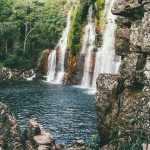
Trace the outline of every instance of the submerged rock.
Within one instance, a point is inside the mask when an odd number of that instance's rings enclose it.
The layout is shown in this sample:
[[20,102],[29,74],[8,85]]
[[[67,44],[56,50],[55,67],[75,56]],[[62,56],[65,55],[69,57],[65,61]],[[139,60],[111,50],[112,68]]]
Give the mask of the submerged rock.
[[84,141],[85,140],[80,139],[80,140],[75,141],[72,146],[71,146],[65,149],[68,150],[86,150],[86,145]]
[[[41,124],[38,123],[36,118],[31,118],[33,119],[30,119],[28,123],[27,128],[24,133],[25,133],[24,138],[25,136],[25,140],[26,142],[24,143],[30,143],[30,146],[33,148],[35,148],[39,150],[45,150],[49,149],[51,150],[55,150],[55,142],[52,135],[44,130]],[[26,146],[26,149],[28,150],[28,146]]]

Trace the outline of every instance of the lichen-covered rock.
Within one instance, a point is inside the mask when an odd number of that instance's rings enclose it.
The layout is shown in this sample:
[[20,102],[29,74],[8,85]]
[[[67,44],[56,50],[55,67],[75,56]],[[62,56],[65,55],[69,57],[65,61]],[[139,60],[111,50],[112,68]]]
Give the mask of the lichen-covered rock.
[[7,106],[1,102],[0,103],[0,149],[5,150],[23,150],[22,144],[21,140],[20,131],[15,118],[12,114]]
[[136,76],[136,66],[138,59],[138,55],[140,54],[132,53],[128,55],[126,56],[128,57],[125,57],[121,64],[120,69],[120,71],[121,79],[122,77],[125,81],[126,86],[128,86],[132,85],[135,80]]
[[25,80],[22,75],[23,71],[23,70],[12,69],[6,68],[4,68],[0,70],[0,84],[16,82],[25,81]]
[[126,16],[134,12],[137,12],[139,7],[141,6],[141,3],[139,3],[143,1],[141,0],[116,0],[114,3],[112,10],[113,14],[122,16]]
[[148,56],[146,62],[146,64],[144,68],[143,79],[143,84],[149,86],[150,86],[150,56]]
[[97,92],[95,97],[95,101],[96,107],[98,118],[98,130],[101,136],[101,139],[103,144],[108,142],[109,137],[110,139],[111,131],[110,132],[111,125],[111,121],[109,117],[109,116],[112,112],[112,107],[113,101],[115,98],[115,93],[116,93],[115,89],[117,85],[117,80],[118,76],[117,75],[101,74],[100,74],[97,80]]
[[118,27],[117,28],[115,35],[115,50],[117,55],[124,56],[130,53],[130,32],[131,32],[129,28],[127,27],[122,27],[124,28]]
[[143,19],[141,20],[139,20],[133,23],[132,27],[131,25],[131,30],[132,32],[130,38],[130,40],[133,45],[134,46],[139,47],[141,48],[135,48],[132,50],[136,51],[136,50],[141,52],[145,52],[150,54],[150,12],[146,12],[144,15]]

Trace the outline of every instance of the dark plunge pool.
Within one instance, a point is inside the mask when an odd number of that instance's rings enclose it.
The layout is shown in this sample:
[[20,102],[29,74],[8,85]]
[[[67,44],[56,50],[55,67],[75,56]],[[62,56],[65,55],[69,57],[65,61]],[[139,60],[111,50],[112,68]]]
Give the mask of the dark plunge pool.
[[23,83],[18,85],[0,86],[0,100],[5,103],[10,107],[18,122],[18,123],[23,131],[26,126],[28,119],[34,116],[38,118],[39,122],[41,122],[45,129],[54,135],[57,143],[65,144],[70,144],[74,140],[81,138],[87,141],[89,141],[92,134],[96,133],[96,115],[94,103],[94,96],[85,94],[85,89],[80,89],[73,87],[61,85],[54,85],[42,82],[29,82],[27,83]]

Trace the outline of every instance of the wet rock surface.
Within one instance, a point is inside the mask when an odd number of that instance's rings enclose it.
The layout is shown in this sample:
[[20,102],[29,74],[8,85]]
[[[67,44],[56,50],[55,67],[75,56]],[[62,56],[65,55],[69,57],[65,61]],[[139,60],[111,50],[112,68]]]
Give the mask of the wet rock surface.
[[86,150],[86,145],[84,141],[82,140],[78,140],[74,142],[73,145],[65,149],[68,150]]
[[44,50],[42,54],[41,55],[41,56],[38,61],[37,70],[38,74],[37,72],[37,78],[41,79],[42,78],[43,80],[43,76],[46,76],[47,75],[48,67],[48,58],[51,51],[52,50],[47,49],[45,50]]
[[[44,150],[49,149],[54,150],[55,148],[55,142],[51,134],[47,132],[43,129],[42,125],[38,123],[36,118],[31,118],[33,119],[30,119],[28,123],[27,128],[24,133],[25,141],[25,143],[29,143],[30,147],[35,148],[39,150]],[[31,148],[28,148],[28,146],[25,146],[27,150]]]
[[14,69],[4,68],[0,70],[0,84],[7,84],[20,82],[25,81],[29,81],[35,79],[36,75],[33,69],[25,70],[20,70]]

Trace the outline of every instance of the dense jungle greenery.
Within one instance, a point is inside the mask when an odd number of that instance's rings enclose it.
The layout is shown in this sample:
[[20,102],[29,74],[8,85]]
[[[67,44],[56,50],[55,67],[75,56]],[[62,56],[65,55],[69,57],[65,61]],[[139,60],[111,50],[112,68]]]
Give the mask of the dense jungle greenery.
[[[67,13],[71,7],[73,8],[72,13],[72,23],[69,35],[68,48],[71,55],[76,55],[79,49],[82,37],[82,26],[85,23],[89,5],[95,2],[95,0],[54,0],[56,1],[50,0],[24,0],[26,1],[20,0],[1,0],[0,3],[0,69],[4,66],[11,68],[24,69],[34,68],[40,55],[43,50],[48,48],[53,49],[57,43],[60,37],[65,26],[66,17]],[[97,0],[97,3],[100,4],[104,2],[104,0]]]
[[69,5],[73,5],[74,1],[60,0],[45,0],[41,1],[37,0],[1,0],[0,3],[0,69],[4,66],[11,68],[15,68],[19,69],[22,68],[27,69],[35,66],[38,57],[43,49],[48,48],[53,48],[59,39],[61,35],[63,28],[64,30],[66,14],[69,8]]

